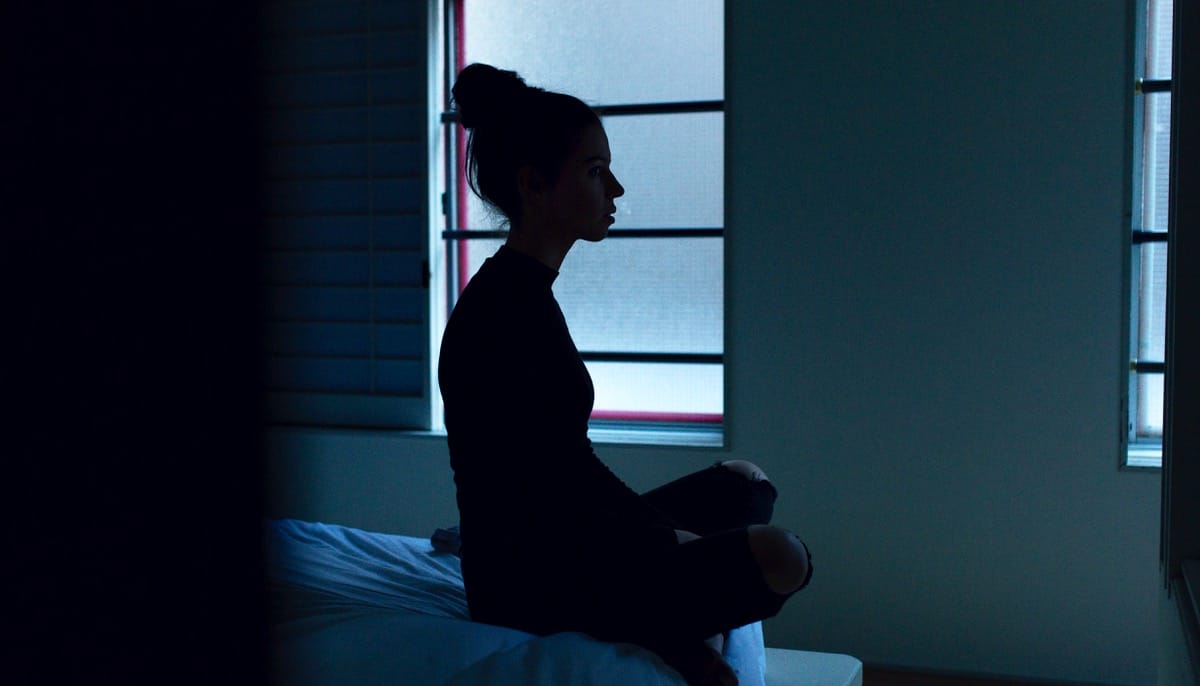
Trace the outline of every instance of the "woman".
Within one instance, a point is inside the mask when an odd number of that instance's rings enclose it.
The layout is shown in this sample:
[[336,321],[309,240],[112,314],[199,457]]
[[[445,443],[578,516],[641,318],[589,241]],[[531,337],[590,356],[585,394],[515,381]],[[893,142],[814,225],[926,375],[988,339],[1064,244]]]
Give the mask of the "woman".
[[784,601],[808,582],[812,571],[806,546],[791,533],[768,525],[777,491],[754,464],[742,461],[725,462],[641,495],[631,490],[596,458],[586,434],[594,389],[550,288],[566,255],[576,242],[603,240],[624,189],[612,172],[608,139],[596,114],[575,97],[529,87],[514,73],[475,63],[462,70],[452,91],[462,125],[469,130],[468,178],[473,191],[505,217],[510,228],[506,243],[484,263],[463,292],[449,320],[442,343],[439,377],[461,521],[462,567],[472,618],[540,634],[579,630],[602,640],[634,642],[654,650],[693,684],[737,683],[720,654],[723,633],[776,614]]

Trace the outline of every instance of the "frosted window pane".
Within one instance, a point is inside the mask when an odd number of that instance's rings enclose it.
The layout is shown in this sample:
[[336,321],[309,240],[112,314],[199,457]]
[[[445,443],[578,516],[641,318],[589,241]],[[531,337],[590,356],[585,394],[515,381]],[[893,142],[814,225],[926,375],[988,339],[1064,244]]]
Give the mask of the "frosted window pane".
[[462,20],[465,63],[482,62],[517,71],[531,85],[568,93],[594,105],[604,104],[724,99],[724,0],[551,0],[465,0]]
[[508,228],[505,224],[506,220],[500,212],[494,211],[481,200],[466,186],[465,175],[460,175],[460,179],[464,189],[467,201],[465,223],[461,228],[475,230],[490,230],[504,228]]
[[494,255],[504,241],[503,239],[475,239],[457,244],[462,246],[462,252],[466,254],[466,260],[467,278],[464,282],[474,275],[482,265],[485,260]]
[[672,239],[626,239],[608,239],[596,244],[578,243],[566,259],[554,289],[578,348],[587,351],[722,353],[723,347],[723,240],[718,238]]
[[[554,288],[576,344],[581,350],[655,352],[721,352],[723,348],[721,270],[723,246],[721,239],[618,239],[577,246],[569,255]],[[721,414],[723,410],[723,365],[587,362],[596,391],[596,412],[691,414]],[[468,270],[471,276],[503,243],[502,239],[483,239],[466,242]]]
[[[1142,197],[1140,229],[1165,233],[1168,229],[1169,207],[1168,203],[1171,120],[1171,93],[1150,93],[1143,96]],[[1136,338],[1133,348],[1136,360],[1163,362],[1165,358],[1165,330],[1167,246],[1162,243],[1142,244],[1134,253],[1140,280],[1136,285]],[[1147,18],[1145,78],[1169,80],[1172,76],[1172,44],[1173,2],[1151,0],[1147,4]],[[1163,415],[1163,374],[1135,374],[1136,398],[1131,402],[1136,408],[1135,433],[1138,438],[1161,438]]]
[[616,199],[617,211],[615,228],[670,228],[723,227],[724,151],[723,112],[694,114],[608,117],[603,122],[608,135],[613,158],[612,169],[626,190],[625,195]]
[[1174,1],[1151,0],[1147,3],[1146,72],[1146,78],[1157,79],[1171,78],[1172,70],[1173,14]]
[[[723,353],[723,241],[719,238],[657,239],[628,239],[578,244],[567,257],[553,288],[578,349],[595,352]],[[473,276],[484,261],[495,253],[502,239],[466,241],[468,273]]]
[[1161,362],[1165,360],[1165,331],[1167,248],[1166,243],[1154,243],[1141,245],[1141,281],[1139,291],[1139,318],[1137,356],[1140,360]]
[[[617,201],[616,228],[722,228],[724,223],[724,161],[723,112],[685,114],[606,117],[604,123],[613,157],[612,170],[627,191]],[[491,210],[468,190],[464,229],[496,229],[503,225],[504,217]]]
[[712,414],[723,414],[723,369],[720,365],[663,364],[591,362],[587,364],[595,389],[594,412]]
[[1168,197],[1169,181],[1171,93],[1151,93],[1145,95],[1144,149],[1142,228],[1149,231],[1166,231],[1168,227]]
[[1138,401],[1137,434],[1139,438],[1161,437],[1163,430],[1164,375],[1160,374],[1140,374],[1137,381],[1138,391]]
[[[482,62],[517,71],[532,85],[569,93],[593,105],[724,100],[724,2],[720,0],[613,0],[600,3],[571,0],[464,0],[461,14],[464,63]],[[723,350],[723,238],[611,238],[596,244],[578,243],[565,262],[554,288],[577,346],[583,351],[720,354]],[[611,116],[604,120],[613,153],[613,167],[627,194],[617,200],[616,229],[722,228],[724,224],[724,114],[718,113]],[[723,364],[588,363],[597,389],[596,411],[633,419],[673,418],[700,421],[723,414]],[[447,246],[461,270],[457,284],[449,284],[451,293],[467,282],[504,239],[452,242]],[[504,221],[468,191],[452,195],[457,229],[501,229]],[[465,178],[459,168],[455,176],[461,184]]]

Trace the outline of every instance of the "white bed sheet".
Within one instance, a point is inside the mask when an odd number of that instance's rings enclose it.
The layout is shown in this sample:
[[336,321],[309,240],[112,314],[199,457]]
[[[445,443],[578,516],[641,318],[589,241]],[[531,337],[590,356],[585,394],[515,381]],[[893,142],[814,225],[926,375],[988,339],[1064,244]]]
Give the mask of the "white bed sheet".
[[[273,666],[279,683],[288,686],[327,684],[405,684],[475,686],[516,683],[538,686],[620,684],[627,686],[685,686],[681,677],[652,653],[635,645],[600,642],[580,633],[562,633],[544,637],[469,621],[458,557],[434,551],[428,539],[365,531],[336,525],[282,519],[268,522],[268,575],[274,607]],[[744,686],[764,685],[765,657],[760,622],[732,631],[725,655]]]

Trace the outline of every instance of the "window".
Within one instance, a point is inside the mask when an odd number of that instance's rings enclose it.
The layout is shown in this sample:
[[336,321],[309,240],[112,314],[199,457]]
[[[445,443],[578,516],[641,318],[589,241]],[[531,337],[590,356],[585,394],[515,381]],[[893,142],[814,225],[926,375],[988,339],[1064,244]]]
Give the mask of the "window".
[[438,430],[442,414],[434,374],[441,333],[459,290],[504,237],[462,181],[462,132],[442,117],[452,76],[469,59],[520,71],[533,84],[572,93],[600,109],[614,152],[614,168],[627,189],[610,239],[572,251],[554,288],[598,387],[595,421],[612,429],[633,426],[640,441],[678,440],[682,431],[688,444],[720,444],[724,413],[724,90],[723,7],[722,0],[588,3],[576,0],[542,4],[536,13],[517,0],[274,0],[264,5],[262,68],[266,181],[265,281],[266,415],[273,424]]
[[[465,135],[454,119],[448,92],[458,71],[472,61],[518,71],[529,84],[570,93],[598,109],[610,139],[614,171],[627,190],[617,202],[617,220],[605,242],[577,246],[568,257],[553,288],[596,387],[594,427],[671,428],[719,438],[724,409],[724,197],[724,8],[721,0],[587,2],[566,0],[534,5],[520,0],[452,0],[434,3],[442,16],[441,150],[432,161],[433,178],[443,180],[441,217],[434,217],[435,233],[432,239],[433,331],[440,333],[459,293],[482,263],[505,240],[498,221],[468,189],[464,174]],[[440,405],[432,411],[436,422],[442,415]]]
[[1131,277],[1131,345],[1127,465],[1134,467],[1161,467],[1163,420],[1163,384],[1165,359],[1168,201],[1170,150],[1173,4],[1170,0],[1147,0],[1141,7],[1138,28],[1137,82],[1135,109],[1132,258]]

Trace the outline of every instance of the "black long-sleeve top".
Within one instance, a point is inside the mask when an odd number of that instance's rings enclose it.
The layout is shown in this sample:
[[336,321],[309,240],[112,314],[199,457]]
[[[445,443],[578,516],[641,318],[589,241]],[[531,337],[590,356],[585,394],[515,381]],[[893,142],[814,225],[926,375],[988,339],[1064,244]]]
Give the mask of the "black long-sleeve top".
[[483,264],[462,294],[446,327],[441,349],[439,377],[460,515],[463,571],[473,615],[508,596],[541,589],[549,602],[564,578],[574,579],[619,560],[637,561],[676,544],[674,524],[616,477],[595,455],[586,433],[594,398],[593,382],[574,344],[551,287],[558,274],[541,262],[504,246]]

